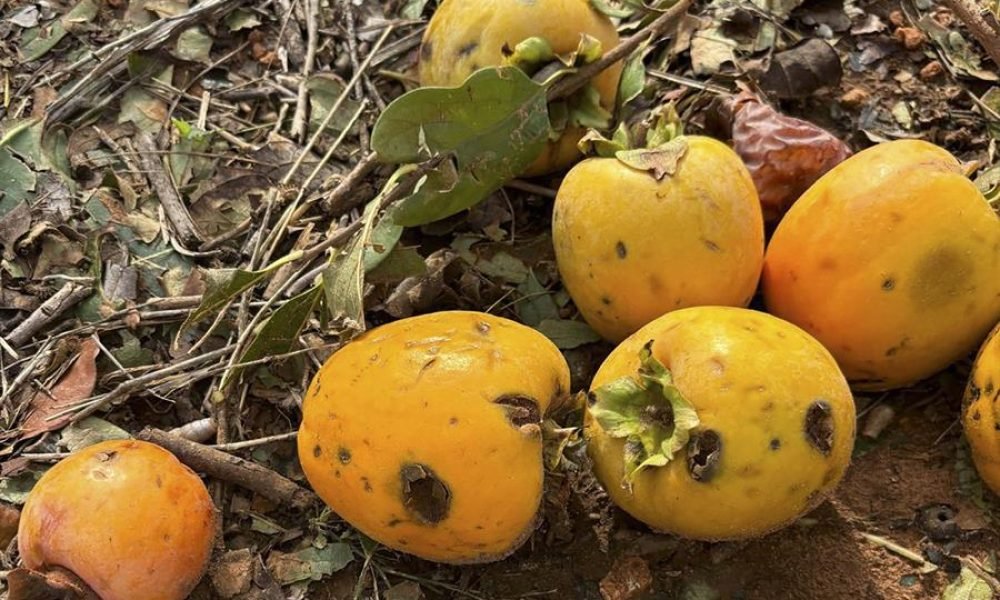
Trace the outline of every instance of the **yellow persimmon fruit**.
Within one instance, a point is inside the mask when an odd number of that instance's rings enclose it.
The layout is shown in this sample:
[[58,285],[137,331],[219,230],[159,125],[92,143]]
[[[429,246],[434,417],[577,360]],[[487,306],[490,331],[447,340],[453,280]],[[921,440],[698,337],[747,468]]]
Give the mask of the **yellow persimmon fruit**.
[[316,374],[304,400],[297,446],[304,473],[321,498],[340,516],[368,536],[389,547],[430,560],[448,563],[475,563],[501,559],[518,548],[534,529],[543,487],[541,420],[552,404],[569,391],[569,369],[555,344],[534,330],[509,320],[478,312],[451,311],[435,313],[392,322],[365,333],[335,353]]
[[855,432],[855,408],[849,387],[831,355],[803,330],[767,314],[734,307],[697,307],[671,312],[642,328],[616,348],[599,369],[592,384],[585,421],[585,434],[596,474],[616,505],[657,530],[697,540],[733,540],[762,535],[789,524],[819,504],[837,486],[850,462]]
[[[620,42],[616,29],[610,19],[596,10],[588,0],[443,0],[433,15],[425,32],[420,51],[419,79],[422,86],[459,86],[476,70],[501,65],[505,53],[525,40],[538,37],[546,40],[554,53],[560,55],[576,52],[584,34],[596,39],[605,53]],[[583,128],[569,127],[558,140],[552,141],[524,174],[529,177],[564,169],[580,156],[576,145],[585,132]],[[591,80],[599,94],[601,106],[608,110],[614,110],[622,67],[619,62]]]
[[673,173],[658,179],[652,172],[636,169],[616,158],[590,158],[572,168],[559,188],[553,214],[552,231],[558,267],[563,283],[586,321],[603,337],[616,343],[668,311],[699,305],[747,306],[757,289],[764,252],[763,218],[754,183],[739,157],[725,144],[703,136],[682,136],[669,143],[685,148]]
[[169,452],[153,444],[134,440],[118,440],[99,443],[73,453],[46,472],[33,488],[22,511],[18,534],[19,553],[26,567],[40,572],[49,567],[61,567],[75,574],[103,600],[185,600],[200,581],[208,564],[217,530],[216,511],[203,481]]
[[982,479],[994,493],[1000,494],[1000,323],[994,329],[980,350],[974,364],[966,390],[963,407],[963,424],[966,437],[969,443],[974,463]]
[[906,386],[931,375],[973,350],[1000,317],[1000,221],[976,186],[966,177],[961,164],[945,150],[924,141],[902,140],[876,145],[849,158],[818,180],[792,207],[777,228],[766,253],[762,286],[769,311],[804,328],[832,352],[855,389],[882,390]]

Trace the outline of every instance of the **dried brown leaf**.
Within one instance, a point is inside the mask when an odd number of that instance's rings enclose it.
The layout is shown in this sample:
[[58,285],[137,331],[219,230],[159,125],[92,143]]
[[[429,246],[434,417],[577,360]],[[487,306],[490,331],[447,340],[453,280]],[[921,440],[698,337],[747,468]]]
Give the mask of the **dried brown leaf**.
[[20,511],[13,506],[4,503],[0,503],[0,549],[6,548],[17,533],[20,516]]
[[60,429],[71,420],[72,414],[49,419],[53,415],[59,413],[89,397],[95,388],[97,376],[96,361],[99,350],[97,343],[92,337],[82,341],[78,357],[72,366],[50,390],[40,389],[31,400],[31,411],[21,428],[21,439],[29,438],[42,433]]
[[729,102],[733,113],[732,126],[732,140],[734,149],[744,161],[755,183],[766,221],[777,221],[798,198],[805,191],[825,173],[850,156],[851,150],[845,143],[829,132],[811,123],[782,114],[749,93],[744,93]]

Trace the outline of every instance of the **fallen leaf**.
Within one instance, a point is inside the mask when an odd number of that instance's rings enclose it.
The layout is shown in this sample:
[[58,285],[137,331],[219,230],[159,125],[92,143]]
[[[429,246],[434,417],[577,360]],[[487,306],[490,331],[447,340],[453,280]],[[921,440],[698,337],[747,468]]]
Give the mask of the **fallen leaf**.
[[97,417],[88,417],[78,423],[70,424],[61,432],[60,445],[73,452],[101,442],[112,440],[124,440],[132,438],[129,433],[115,425]]
[[726,63],[736,64],[735,49],[738,45],[736,41],[725,35],[720,27],[711,27],[692,34],[690,45],[690,53],[693,71],[697,75],[709,75],[718,73]]
[[65,15],[46,26],[29,29],[24,35],[23,43],[20,49],[24,62],[29,62],[39,59],[53,48],[71,31],[82,23],[88,22],[96,16],[98,8],[97,4],[92,0],[81,0]]
[[202,27],[196,26],[187,29],[181,32],[178,37],[172,54],[179,59],[207,64],[211,64],[211,60],[210,53],[213,43],[212,37],[208,35]]
[[963,566],[959,578],[949,584],[942,594],[941,600],[992,600],[994,597],[992,589],[987,581],[982,579],[966,566]]
[[342,569],[352,562],[354,558],[349,545],[345,543],[329,543],[321,549],[312,546],[293,553],[287,553],[272,551],[267,560],[267,567],[275,579],[282,584],[287,584],[303,581],[317,581]]
[[7,18],[12,23],[23,28],[29,28],[37,26],[39,22],[39,11],[37,6],[33,4],[28,4]]
[[634,169],[648,172],[658,181],[662,181],[665,177],[674,175],[679,167],[680,162],[687,152],[688,144],[682,136],[667,143],[651,149],[645,149],[625,150],[617,152],[615,156],[619,161]]
[[232,32],[239,31],[245,29],[250,29],[259,26],[261,22],[254,13],[243,9],[236,9],[225,16],[225,23],[228,29]]
[[643,559],[637,556],[626,556],[616,560],[610,571],[600,582],[600,592],[603,600],[636,600],[645,596],[652,585],[652,575],[648,563]]
[[225,552],[212,565],[209,572],[209,577],[215,590],[221,598],[228,600],[249,591],[253,582],[256,558],[247,548]]
[[409,581],[395,585],[387,590],[385,593],[386,600],[424,600],[425,596],[419,584],[413,581]]
[[79,354],[71,367],[50,390],[40,389],[31,400],[30,412],[21,427],[21,439],[29,438],[45,432],[57,430],[66,425],[73,417],[72,413],[50,419],[54,415],[63,411],[90,397],[95,387],[97,378],[96,359],[100,348],[94,338],[87,338],[81,344]]
[[749,93],[744,93],[730,101],[733,149],[740,155],[751,174],[758,192],[765,218],[769,223],[778,220],[798,198],[807,189],[821,176],[852,154],[849,147],[834,135],[811,123],[782,114]]
[[[3,476],[0,480],[0,500],[19,506],[25,503],[31,491],[43,473],[35,470],[25,470],[18,472],[18,469],[23,469],[28,464],[26,460],[18,458],[4,463],[4,469]],[[11,465],[16,461],[24,460],[24,464]]]
[[10,543],[17,534],[20,515],[20,511],[15,507],[4,504],[0,504],[0,549],[6,549]]
[[758,77],[761,88],[781,98],[801,98],[809,96],[818,89],[837,86],[842,78],[843,72],[839,56],[830,44],[822,40],[813,38],[804,41],[774,55],[768,69]]
[[535,328],[552,341],[559,349],[568,350],[591,343],[599,342],[602,338],[586,323],[581,321],[557,319],[559,320],[544,320]]

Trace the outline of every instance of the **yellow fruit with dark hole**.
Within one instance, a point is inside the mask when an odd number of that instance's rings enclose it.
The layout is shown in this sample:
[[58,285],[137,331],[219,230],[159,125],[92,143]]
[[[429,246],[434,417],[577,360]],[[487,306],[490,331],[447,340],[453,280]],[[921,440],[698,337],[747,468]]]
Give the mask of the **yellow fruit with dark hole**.
[[762,286],[769,311],[804,328],[826,346],[836,358],[854,388],[862,390],[883,390],[906,386],[931,375],[974,350],[1000,317],[1000,220],[973,183],[964,175],[962,165],[947,151],[924,141],[904,140],[880,144],[856,154],[827,173],[796,202],[778,226],[766,254]]
[[591,158],[575,166],[564,179],[555,202],[552,230],[558,267],[565,286],[587,322],[603,337],[616,343],[668,311],[699,305],[747,306],[757,289],[764,253],[763,217],[753,181],[738,156],[722,143],[707,137],[685,136],[670,143],[686,142],[687,148],[674,173],[657,180],[652,174],[632,168],[614,158]]
[[170,453],[154,444],[131,440],[102,442],[73,453],[46,472],[31,491],[21,516],[18,535],[19,553],[26,567],[38,571],[59,566],[74,573],[104,600],[184,600],[203,577],[211,554],[217,528],[216,511],[203,481]]
[[[546,40],[555,54],[568,54],[576,51],[584,33],[599,41],[605,53],[620,42],[616,29],[611,21],[592,7],[589,0],[480,0],[473,2],[462,0],[444,0],[436,10],[426,30],[420,50],[419,79],[422,86],[459,86],[470,75],[481,68],[497,66],[502,62],[505,48],[512,49],[519,43],[530,38],[540,37]],[[526,176],[540,175],[563,169],[579,157],[576,145],[585,132],[583,128],[569,127],[559,140],[551,142],[526,172]],[[600,74],[592,81],[606,110],[614,109],[622,66],[620,62]]]
[[616,348],[599,369],[592,384],[585,421],[585,432],[596,475],[617,505],[656,530],[698,540],[727,540],[753,538],[783,527],[817,506],[838,485],[850,462],[855,432],[855,409],[849,387],[831,355],[803,330],[765,313],[734,307],[697,307],[671,312],[642,328]]
[[478,312],[450,311],[399,320],[367,332],[334,354],[316,374],[305,398],[298,440],[299,460],[312,487],[335,512],[365,534],[391,548],[434,561],[457,564],[496,561],[517,549],[534,529],[543,487],[541,421],[554,402],[569,391],[569,369],[559,350],[542,334],[513,321]]
[[968,384],[963,405],[963,424],[966,437],[969,443],[974,463],[982,479],[994,493],[1000,494],[1000,323],[993,330],[977,355]]

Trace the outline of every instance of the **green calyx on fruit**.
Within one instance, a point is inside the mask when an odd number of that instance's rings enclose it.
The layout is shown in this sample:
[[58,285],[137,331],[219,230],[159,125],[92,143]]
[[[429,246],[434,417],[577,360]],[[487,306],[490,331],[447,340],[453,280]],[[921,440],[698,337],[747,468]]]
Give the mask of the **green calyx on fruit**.
[[[615,158],[624,164],[634,169],[647,172],[658,181],[674,174],[687,151],[688,145],[683,135],[683,126],[674,106],[670,104],[655,111],[631,132],[624,122],[616,130],[610,140],[592,128],[581,140],[578,147],[585,154],[593,154],[606,158]],[[635,140],[640,137],[644,137],[644,145],[635,145]]]
[[646,468],[666,466],[687,446],[693,429],[699,426],[700,420],[693,406],[683,396],[674,384],[670,371],[653,356],[651,340],[640,350],[640,367],[636,376],[625,376],[594,390],[589,409],[592,416],[609,436],[625,440],[623,487],[631,491],[635,478]]
[[[513,48],[503,47],[503,64],[519,68],[537,82],[543,85],[550,85],[560,78],[575,71],[580,67],[595,62],[603,56],[604,50],[600,40],[587,34],[581,34],[580,42],[573,52],[561,54],[555,53],[550,43],[544,37],[531,37],[520,42]],[[574,127],[602,129],[608,127],[612,117],[611,113],[602,106],[599,92],[592,84],[588,84],[567,98],[555,100],[549,103],[551,129],[550,140],[558,140],[568,128]]]

